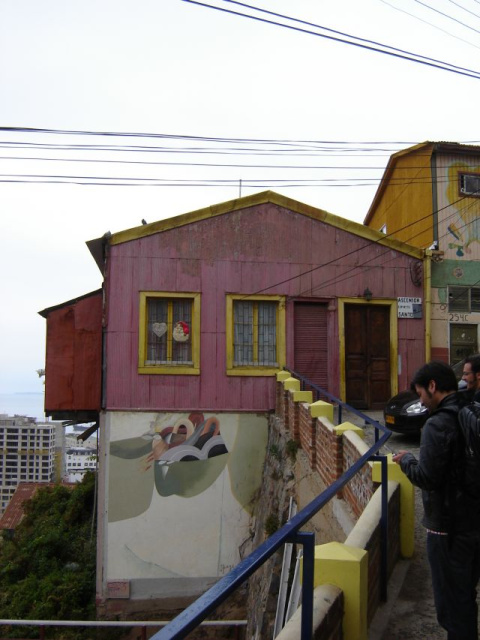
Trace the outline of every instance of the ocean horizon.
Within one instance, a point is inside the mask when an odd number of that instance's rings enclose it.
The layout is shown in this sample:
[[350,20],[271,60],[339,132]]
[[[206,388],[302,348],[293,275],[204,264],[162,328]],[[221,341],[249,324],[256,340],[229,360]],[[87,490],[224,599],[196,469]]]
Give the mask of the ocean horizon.
[[0,393],[0,414],[6,414],[10,416],[21,415],[35,418],[39,421],[45,421],[44,406],[44,392],[17,392],[15,393]]

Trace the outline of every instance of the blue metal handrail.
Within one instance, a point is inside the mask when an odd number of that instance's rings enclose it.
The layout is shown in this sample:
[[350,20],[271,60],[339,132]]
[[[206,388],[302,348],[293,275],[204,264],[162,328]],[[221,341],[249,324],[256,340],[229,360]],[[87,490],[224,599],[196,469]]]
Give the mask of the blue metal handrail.
[[[317,394],[330,398],[334,402],[352,412],[373,426],[376,434],[374,444],[337,480],[283,526],[273,534],[233,569],[161,630],[152,636],[150,640],[174,640],[183,638],[194,629],[232,593],[239,587],[285,543],[294,542],[304,545],[304,587],[302,591],[302,623],[301,640],[311,640],[312,635],[313,597],[313,570],[314,534],[307,534],[299,530],[335,496],[362,468],[369,460],[380,460],[382,464],[382,573],[384,584],[382,594],[386,600],[386,583],[387,479],[386,456],[376,456],[392,433],[384,426],[345,403],[291,370],[292,375],[302,379],[303,383],[314,389]],[[379,437],[379,430],[384,434]]]

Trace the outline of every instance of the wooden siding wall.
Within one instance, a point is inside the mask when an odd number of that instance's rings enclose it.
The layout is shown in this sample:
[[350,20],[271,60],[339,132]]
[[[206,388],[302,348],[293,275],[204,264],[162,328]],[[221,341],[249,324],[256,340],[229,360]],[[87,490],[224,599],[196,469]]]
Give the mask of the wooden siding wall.
[[[339,342],[336,298],[340,296],[361,296],[367,286],[375,297],[421,296],[422,289],[413,285],[410,276],[410,268],[413,258],[376,244],[343,230],[272,204],[262,204],[110,247],[106,284],[108,304],[107,315],[107,360],[106,409],[235,410],[266,411],[275,407],[275,381],[273,377],[240,377],[226,375],[225,317],[226,294],[266,293],[287,296],[287,367],[293,364],[293,299],[328,301],[329,391],[339,394]],[[201,292],[201,375],[138,375],[139,291]],[[409,377],[422,362],[424,350],[424,321],[399,319],[399,350],[403,364],[400,387],[407,386]]]
[[433,210],[432,195],[431,152],[430,148],[423,148],[398,158],[368,226],[379,231],[386,224],[388,236],[393,237],[414,246],[427,249],[433,242],[433,220],[431,215]]
[[45,391],[45,407],[47,414],[58,411],[99,411],[101,407],[102,343],[102,295],[100,294],[79,300],[75,303],[51,311],[47,318],[46,386]]

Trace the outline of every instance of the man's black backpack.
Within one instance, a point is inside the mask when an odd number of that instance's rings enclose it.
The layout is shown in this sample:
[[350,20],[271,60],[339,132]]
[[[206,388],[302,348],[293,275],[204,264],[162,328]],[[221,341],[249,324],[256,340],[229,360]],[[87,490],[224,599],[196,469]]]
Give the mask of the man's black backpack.
[[477,499],[480,499],[480,402],[472,402],[461,409],[458,415],[459,423],[463,438],[463,443],[464,449],[462,458],[462,484],[466,492]]

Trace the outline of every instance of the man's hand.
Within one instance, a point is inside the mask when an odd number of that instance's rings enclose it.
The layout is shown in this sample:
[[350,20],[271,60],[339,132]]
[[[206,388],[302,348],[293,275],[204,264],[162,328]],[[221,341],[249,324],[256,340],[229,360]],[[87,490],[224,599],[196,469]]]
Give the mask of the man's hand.
[[401,461],[404,456],[404,455],[408,453],[409,452],[405,450],[401,450],[392,456],[392,459],[395,463],[400,464]]

